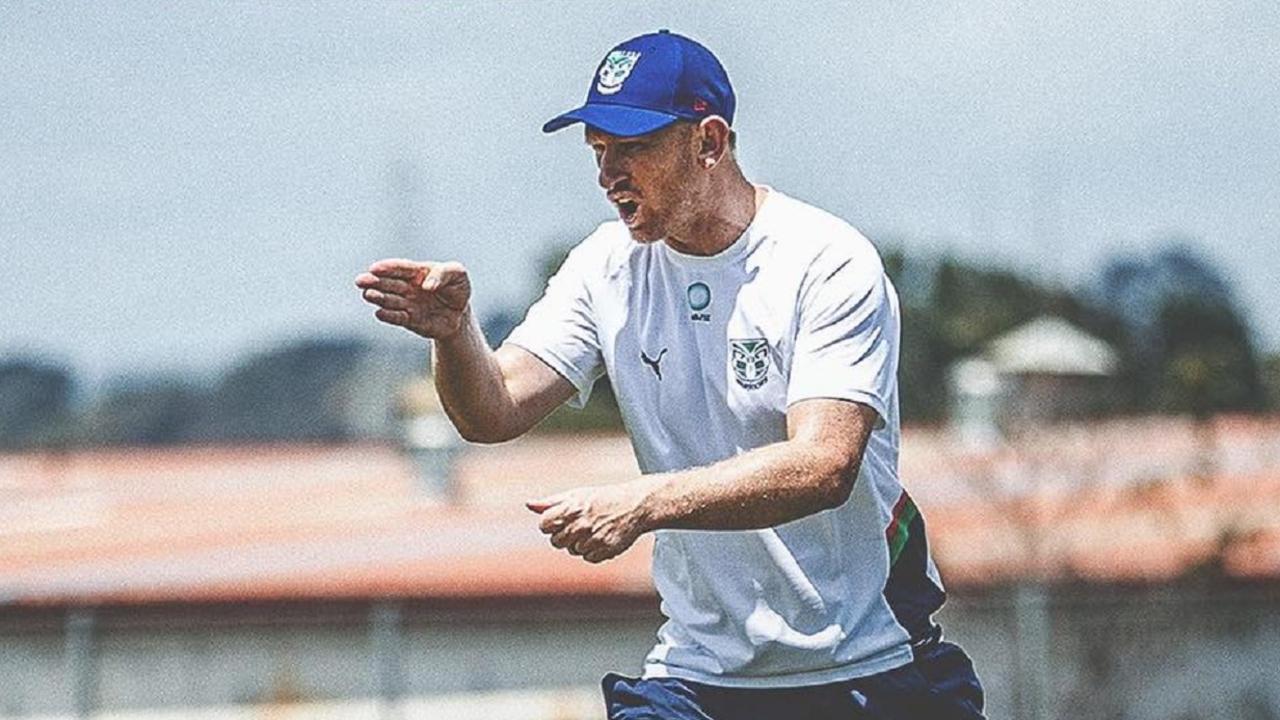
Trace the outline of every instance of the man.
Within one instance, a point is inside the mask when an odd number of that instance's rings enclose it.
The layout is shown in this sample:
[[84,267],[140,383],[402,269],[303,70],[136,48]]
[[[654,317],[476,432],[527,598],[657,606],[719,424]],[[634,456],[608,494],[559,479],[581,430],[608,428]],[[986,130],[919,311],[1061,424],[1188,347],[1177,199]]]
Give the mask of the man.
[[546,123],[546,133],[580,121],[599,168],[599,183],[619,212],[572,251],[525,319],[501,348],[490,351],[471,312],[469,275],[460,264],[381,260],[356,279],[379,319],[434,339],[436,387],[451,420],[469,441],[500,442],[523,434],[564,401],[584,403],[596,378],[608,373],[643,474],[627,484],[576,489],[528,503],[553,545],[594,564],[623,553],[642,533],[655,533],[654,576],[667,620],[638,680],[610,674],[603,683],[610,718],[981,718],[982,692],[968,659],[930,620],[945,596],[926,547],[923,520],[896,477],[899,436],[896,380],[899,318],[896,294],[872,245],[845,222],[768,187],[748,183],[734,158],[734,94],[722,66],[704,46],[663,30],[629,40],[610,51],[594,76],[585,104]]

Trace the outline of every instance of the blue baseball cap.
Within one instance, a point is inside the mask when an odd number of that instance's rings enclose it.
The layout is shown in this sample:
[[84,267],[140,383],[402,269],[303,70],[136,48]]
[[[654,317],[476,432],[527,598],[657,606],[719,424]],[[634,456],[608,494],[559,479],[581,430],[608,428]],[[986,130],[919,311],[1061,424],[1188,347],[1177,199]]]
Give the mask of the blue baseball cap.
[[725,70],[712,53],[699,43],[665,29],[627,40],[608,52],[592,81],[585,104],[549,120],[542,128],[547,134],[579,122],[608,134],[625,137],[643,135],[664,128],[679,119],[698,120],[713,115],[721,116],[731,126],[735,107],[735,97]]

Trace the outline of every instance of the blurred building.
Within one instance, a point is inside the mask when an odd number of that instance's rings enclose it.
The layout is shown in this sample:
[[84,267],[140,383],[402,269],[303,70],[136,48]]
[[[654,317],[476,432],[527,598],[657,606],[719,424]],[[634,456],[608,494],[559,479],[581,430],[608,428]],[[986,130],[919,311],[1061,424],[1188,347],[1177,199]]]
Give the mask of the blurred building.
[[[406,718],[601,718],[598,681],[607,670],[636,674],[661,618],[649,579],[649,543],[596,567],[550,549],[523,500],[570,486],[627,480],[639,472],[624,436],[535,436],[497,447],[468,447],[455,457],[448,494],[433,493],[410,454],[392,444],[256,446],[0,454],[0,718]],[[925,512],[936,557],[953,596],[941,622],[974,656],[988,689],[991,718],[1107,717],[1158,718],[1274,717],[1280,710],[1280,469],[1280,419],[1221,417],[1210,423],[1214,443],[1206,446],[1196,424],[1178,419],[1117,420],[1031,429],[990,450],[972,450],[946,431],[908,430],[903,440],[902,476]],[[1213,453],[1212,475],[1203,474],[1205,452]]]
[[950,371],[953,428],[971,444],[988,444],[1002,436],[1020,432],[1037,425],[1098,417],[1108,408],[1110,380],[1118,368],[1117,354],[1104,342],[1089,335],[1061,318],[1044,315],[990,341],[980,356],[959,361]]

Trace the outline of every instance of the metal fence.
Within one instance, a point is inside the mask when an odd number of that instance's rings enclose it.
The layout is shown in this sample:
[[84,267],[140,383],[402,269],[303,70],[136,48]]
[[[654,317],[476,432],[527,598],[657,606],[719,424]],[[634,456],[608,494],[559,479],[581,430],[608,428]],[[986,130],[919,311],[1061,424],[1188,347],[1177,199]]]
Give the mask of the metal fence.
[[[528,605],[517,602],[447,607],[415,601],[157,607],[0,609],[0,718],[232,719],[269,717],[395,719],[497,717],[532,720],[603,718],[597,683],[606,670],[635,673],[659,620],[651,597],[622,603],[581,600]],[[1029,585],[955,594],[940,617],[947,635],[968,649],[986,686],[989,718],[1046,719],[1192,720],[1280,718],[1280,584],[1229,584],[1203,579],[1160,586]]]

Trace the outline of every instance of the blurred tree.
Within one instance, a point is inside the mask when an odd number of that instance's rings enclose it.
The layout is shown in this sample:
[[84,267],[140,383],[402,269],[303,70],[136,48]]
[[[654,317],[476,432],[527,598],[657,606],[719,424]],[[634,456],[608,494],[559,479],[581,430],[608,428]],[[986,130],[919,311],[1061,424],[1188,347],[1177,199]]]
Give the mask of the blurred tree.
[[1248,331],[1241,318],[1230,306],[1196,297],[1182,295],[1169,298],[1161,308],[1159,325],[1162,354],[1156,400],[1158,410],[1189,413],[1202,418],[1222,410],[1260,411],[1266,405],[1260,370]]
[[73,439],[74,431],[71,401],[73,385],[72,376],[67,369],[45,361],[26,359],[14,359],[0,362],[0,449],[16,449],[65,445]]
[[987,341],[1041,314],[1048,303],[1050,293],[1027,278],[1006,270],[981,268],[965,264],[953,258],[945,258],[937,268],[930,303],[939,318],[938,329],[950,356],[947,362],[979,352]]
[[420,341],[382,346],[359,338],[323,338],[307,339],[251,357],[230,370],[217,385],[194,436],[205,441],[344,441],[360,439],[388,439],[400,433],[396,417],[397,392],[411,379],[425,372],[425,353]]
[[898,291],[902,307],[901,347],[899,364],[900,412],[903,419],[918,422],[941,421],[946,408],[946,358],[949,352],[939,326],[939,315],[931,302],[935,273],[933,268],[907,255],[899,246],[883,251],[882,259],[886,271]]
[[1206,261],[1199,256],[1192,247],[1192,240],[1175,236],[1164,242],[1165,248],[1146,261],[1131,257],[1120,257],[1110,260],[1103,269],[1096,291],[1101,304],[1111,308],[1130,328],[1137,341],[1150,345],[1157,345],[1159,313],[1167,298],[1185,295],[1197,297],[1206,303],[1231,305],[1233,301],[1230,284]]
[[82,439],[86,444],[127,445],[159,445],[186,442],[195,438],[203,415],[207,411],[208,393],[182,379],[157,377],[126,380],[107,390],[93,406],[83,424]]
[[250,357],[229,371],[218,383],[199,433],[200,439],[216,441],[319,440],[342,440],[347,435],[340,409],[341,386],[354,372],[367,348],[366,341],[351,339],[310,339]]
[[1136,409],[1203,414],[1226,410],[1254,411],[1264,407],[1260,368],[1249,327],[1237,309],[1230,283],[1212,265],[1193,250],[1190,239],[1174,237],[1167,241],[1167,247],[1146,262],[1129,257],[1112,260],[1103,271],[1096,293],[1100,304],[1114,312],[1127,331],[1128,342],[1121,347],[1134,364],[1125,386],[1131,391]]
[[945,419],[948,403],[947,369],[956,352],[947,345],[940,327],[939,313],[930,306],[905,306],[902,311],[901,343],[898,375],[901,419],[911,422],[939,422]]
[[[1123,324],[1106,312],[1065,289],[1054,287],[1012,270],[982,266],[948,256],[932,263],[908,256],[898,247],[883,252],[886,271],[899,291],[903,307],[902,341],[899,370],[901,415],[905,422],[939,422],[948,412],[947,370],[957,360],[980,353],[992,339],[1041,315],[1054,314],[1121,348],[1125,346]],[[1122,373],[1131,367],[1122,356]]]
[[555,410],[537,427],[537,431],[554,433],[563,432],[592,431],[622,431],[623,424],[616,397],[607,377],[602,376],[596,383],[587,404],[580,410],[564,404]]
[[1280,410],[1280,353],[1267,355],[1263,362],[1262,379],[1266,389],[1267,407],[1272,410]]

